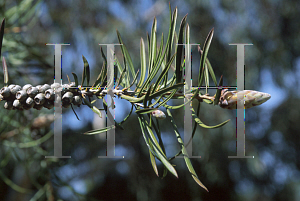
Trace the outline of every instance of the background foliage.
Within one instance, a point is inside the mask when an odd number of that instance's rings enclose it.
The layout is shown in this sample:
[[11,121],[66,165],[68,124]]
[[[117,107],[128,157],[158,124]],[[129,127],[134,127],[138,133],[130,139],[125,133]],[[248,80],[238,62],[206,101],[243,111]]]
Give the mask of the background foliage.
[[[63,155],[71,155],[73,159],[45,160],[44,156],[49,154],[42,150],[53,150],[53,143],[49,140],[41,145],[28,148],[17,148],[7,142],[26,142],[32,139],[40,139],[51,132],[51,127],[36,129],[32,127],[33,118],[53,112],[46,110],[25,112],[0,110],[1,167],[0,194],[4,200],[29,200],[40,189],[40,193],[45,192],[39,199],[51,199],[53,195],[64,200],[143,200],[300,200],[299,147],[299,119],[300,109],[298,105],[300,87],[299,28],[299,2],[291,0],[287,1],[260,1],[260,3],[247,1],[171,1],[172,8],[178,7],[178,19],[182,19],[187,12],[191,33],[191,43],[203,43],[212,26],[215,31],[208,56],[217,77],[224,76],[224,85],[235,85],[236,48],[227,43],[254,43],[246,49],[245,88],[271,93],[272,97],[269,101],[261,106],[246,110],[246,155],[254,155],[255,159],[227,159],[231,155],[235,155],[235,112],[207,105],[201,108],[200,115],[205,122],[221,122],[229,118],[232,120],[225,126],[214,130],[198,129],[193,142],[194,155],[201,155],[202,159],[191,159],[194,167],[200,179],[211,192],[208,193],[196,185],[186,169],[183,159],[175,159],[179,180],[169,175],[163,179],[157,178],[150,164],[147,148],[144,144],[136,115],[132,116],[124,126],[124,130],[116,130],[116,155],[125,155],[124,159],[117,160],[105,159],[98,159],[97,155],[105,155],[105,136],[87,136],[82,134],[89,130],[103,127],[104,123],[86,107],[79,107],[76,111],[81,120],[77,120],[71,110],[65,109],[63,116],[64,131],[63,140]],[[7,59],[10,82],[22,85],[29,83],[34,85],[53,82],[53,49],[44,43],[68,43],[72,45],[63,48],[63,83],[67,82],[66,74],[82,72],[82,54],[86,57],[91,67],[92,76],[90,80],[95,80],[102,64],[99,43],[117,43],[116,28],[122,34],[122,38],[131,54],[136,70],[140,67],[139,50],[140,37],[146,38],[146,30],[150,33],[153,17],[156,16],[158,25],[157,33],[167,34],[169,23],[169,13],[167,1],[72,1],[0,1],[0,18],[6,17],[7,21],[2,53]],[[162,130],[167,152],[174,155],[179,148],[170,125],[166,123]],[[116,99],[116,120],[122,120],[130,110],[130,106],[126,101]],[[183,109],[173,116],[182,132],[183,124]],[[193,54],[193,65],[198,66],[197,54]],[[193,86],[197,85],[197,77],[193,77]],[[197,69],[193,69],[193,75],[198,75]],[[3,76],[0,76],[0,83],[3,83]],[[14,136],[7,139],[7,133]],[[117,50],[117,56],[122,52]],[[215,90],[208,92],[214,94]]]

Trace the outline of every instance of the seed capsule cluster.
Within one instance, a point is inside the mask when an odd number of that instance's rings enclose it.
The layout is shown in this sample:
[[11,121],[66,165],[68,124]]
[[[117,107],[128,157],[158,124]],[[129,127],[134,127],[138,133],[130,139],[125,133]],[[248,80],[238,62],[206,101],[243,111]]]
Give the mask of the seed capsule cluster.
[[39,110],[44,107],[51,110],[54,106],[55,96],[55,92],[61,92],[61,101],[63,107],[68,108],[71,104],[76,105],[79,107],[82,103],[81,91],[77,88],[73,88],[75,87],[75,83],[73,82],[69,84],[60,85],[59,83],[55,83],[51,85],[46,84],[42,85],[34,86],[27,84],[22,87],[21,86],[12,84],[7,87],[3,87],[0,91],[0,99],[5,101],[4,108],[9,110],[13,109],[24,110],[22,109],[28,110],[32,108]]

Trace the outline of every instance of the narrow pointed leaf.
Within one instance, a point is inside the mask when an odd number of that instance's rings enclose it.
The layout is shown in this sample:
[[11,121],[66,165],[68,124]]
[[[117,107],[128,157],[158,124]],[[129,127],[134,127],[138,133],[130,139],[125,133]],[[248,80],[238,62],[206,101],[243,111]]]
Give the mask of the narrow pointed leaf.
[[5,17],[2,21],[0,31],[0,55],[1,57],[1,52],[3,39],[4,33],[5,21]]
[[141,38],[140,45],[140,50],[141,66],[141,74],[140,79],[138,83],[137,87],[141,87],[144,81],[146,74],[146,59],[145,46],[143,38]]
[[181,151],[184,157],[185,162],[192,177],[196,182],[196,183],[207,191],[209,191],[208,190],[199,179],[196,173],[190,160],[186,149],[184,145],[184,143],[181,137],[177,128],[177,126],[175,122],[169,109],[167,109],[167,113],[171,120],[171,122],[173,126],[174,132],[175,130],[176,137],[178,140],[178,142],[181,147]]
[[[210,74],[212,78],[215,85],[216,87],[217,85],[217,81],[212,67],[210,62],[208,58],[206,58],[206,64],[208,68]],[[200,54],[200,58],[201,56],[203,53],[203,52],[200,48],[199,46],[198,49],[198,50]]]
[[167,48],[166,61],[168,62],[170,59],[172,52],[172,47],[174,39],[175,27],[176,27],[177,15],[177,6],[174,10],[173,15],[171,15],[171,8],[170,11],[170,22],[169,33],[167,41],[168,46],[165,48]]
[[125,68],[124,68],[120,75],[120,78],[119,76],[117,87],[122,84],[123,78],[125,74]]
[[86,77],[87,81],[87,86],[89,86],[90,76],[90,70],[88,62],[84,56],[82,54],[82,58],[84,63],[84,67],[82,81],[82,87]]
[[74,78],[76,88],[78,85],[78,78],[76,74],[74,73],[72,73],[72,74]]
[[145,109],[141,109],[134,111],[138,114],[147,114],[152,112],[158,109],[156,108],[147,108]]
[[178,40],[177,45],[178,43],[177,48],[176,65],[176,83],[180,83],[182,78],[181,60],[182,59],[184,36],[184,29],[186,22],[187,15],[185,15],[181,22],[180,27]]
[[[156,175],[159,176],[157,167],[155,159],[155,157],[150,150],[149,148],[149,151],[151,164],[153,168]],[[149,138],[149,144],[153,150],[153,146]]]
[[156,139],[152,131],[149,127],[150,126],[146,125],[147,130],[151,140],[152,140],[153,147],[155,152],[157,155],[157,156],[168,170],[175,176],[178,178],[178,175],[175,169],[168,160],[163,152]]
[[149,141],[149,135],[146,135],[146,131],[147,132],[145,128],[145,120],[142,115],[138,115],[138,118],[141,129],[143,136],[144,139],[147,146],[148,146],[149,150],[154,156],[158,158],[153,148],[153,145],[150,146],[148,139]]
[[139,74],[139,70],[138,70],[135,77],[134,78],[132,82],[128,88],[132,87],[136,81]]
[[200,126],[204,128],[211,128],[209,129],[214,128],[218,128],[224,125],[230,121],[230,119],[227,120],[217,125],[213,126],[209,126],[203,123],[198,117],[195,113],[194,109],[192,107],[191,111],[192,109],[192,117],[193,117],[195,122],[199,124],[199,126]]
[[122,44],[121,46],[121,50],[127,63],[128,63],[130,71],[131,71],[133,77],[137,76],[136,75],[135,70],[134,72],[134,68],[131,57],[130,56],[125,45],[122,40],[120,33],[119,34],[118,30],[116,30],[117,32],[118,39],[120,44]]
[[87,135],[92,135],[99,134],[105,132],[109,131],[107,130],[115,129],[115,126],[108,126],[110,127],[100,128],[102,129],[93,130],[83,133]]
[[152,100],[150,99],[149,98],[150,94],[152,89],[153,83],[149,88],[145,96],[145,99],[143,100],[145,109],[147,106],[147,104],[148,100]]
[[160,75],[155,84],[153,89],[153,93],[156,91],[159,84],[167,73],[175,57],[175,54],[174,54],[168,63],[165,68]]
[[212,28],[207,37],[204,44],[203,50],[203,54],[201,55],[200,66],[199,74],[198,79],[198,83],[200,83],[200,78],[201,74],[200,76],[201,69],[204,69],[205,67],[206,60],[208,52],[211,42],[212,38],[213,38],[214,28]]
[[150,95],[149,99],[150,97],[150,99],[154,99],[154,98],[166,93],[171,91],[171,90],[175,89],[179,90],[178,89],[183,87],[184,85],[184,83],[178,83],[180,84],[176,84],[172,86],[168,87],[167,87],[156,92]]
[[156,33],[157,21],[155,17],[154,18],[151,31],[150,46],[149,52],[150,51],[149,63],[150,61],[149,66],[150,71],[151,73],[154,63],[154,62],[156,55],[155,56],[156,52]]
[[3,72],[4,76],[4,85],[7,86],[8,82],[8,78],[9,80],[8,75],[8,71],[6,61],[4,57],[2,57]]

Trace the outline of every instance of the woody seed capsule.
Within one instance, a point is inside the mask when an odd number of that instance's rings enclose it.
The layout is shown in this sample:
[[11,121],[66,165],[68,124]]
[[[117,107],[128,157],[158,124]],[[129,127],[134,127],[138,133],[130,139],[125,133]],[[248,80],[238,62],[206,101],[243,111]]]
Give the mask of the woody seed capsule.
[[11,95],[10,88],[6,87],[4,87],[0,90],[0,94],[5,98],[7,98]]
[[37,87],[30,87],[31,88],[28,88],[27,93],[30,97],[34,97],[38,94],[38,90],[39,91]]
[[54,100],[55,96],[53,89],[50,89],[46,90],[45,94],[45,98],[49,100]]
[[6,101],[4,105],[4,108],[10,110],[13,108],[13,102],[11,101]]
[[42,86],[43,85],[36,85],[38,86],[35,86],[39,91]]
[[16,98],[21,101],[25,100],[28,96],[25,90],[20,90],[22,91],[18,91],[16,94]]
[[37,94],[34,98],[34,101],[36,105],[43,105],[45,101],[45,95],[42,93]]
[[17,85],[15,85],[11,90],[11,94],[15,95],[16,93],[22,89],[21,86]]
[[54,83],[51,85],[51,89],[58,89],[61,85],[58,83]]
[[33,98],[29,97],[26,99],[25,106],[31,108],[32,108],[34,104],[34,102]]
[[64,102],[67,103],[72,103],[73,97],[73,93],[69,92],[67,92],[63,95],[62,100],[64,104]]
[[46,93],[44,92],[52,87],[49,86],[51,85],[45,84],[39,88],[39,92],[42,93]]
[[31,87],[33,86],[31,84],[27,84],[25,85],[24,85],[22,89],[25,91],[26,91]]
[[82,104],[82,100],[80,96],[74,96],[73,100],[73,104],[76,105],[81,105]]
[[12,84],[7,87],[11,89],[12,89],[12,88],[16,86],[17,85]]
[[14,108],[21,109],[22,107],[22,105],[20,101],[16,99],[13,101],[13,106]]

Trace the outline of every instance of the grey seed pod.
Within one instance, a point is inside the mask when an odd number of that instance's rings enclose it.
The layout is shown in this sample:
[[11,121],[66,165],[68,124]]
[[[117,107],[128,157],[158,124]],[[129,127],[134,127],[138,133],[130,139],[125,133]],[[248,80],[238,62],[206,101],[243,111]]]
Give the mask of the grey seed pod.
[[54,100],[55,96],[54,91],[53,89],[49,89],[45,91],[45,98],[49,100]]
[[28,96],[25,90],[20,90],[22,91],[18,91],[16,94],[16,98],[21,101],[25,100]]
[[20,100],[15,99],[13,102],[13,107],[17,109],[21,109],[22,108],[22,104],[21,104]]
[[37,87],[31,87],[27,90],[27,94],[31,97],[35,97],[38,93],[38,91],[39,91]]
[[40,105],[34,104],[33,108],[39,110],[41,110],[43,107],[43,105]]
[[0,94],[5,98],[7,98],[11,95],[10,88],[6,87],[4,87],[0,90]]
[[49,86],[51,85],[45,84],[39,88],[39,92],[42,93],[46,93],[44,92],[52,87]]
[[14,95],[23,88],[20,87],[22,86],[16,85],[11,89],[11,93]]
[[24,85],[22,89],[25,91],[26,91],[31,87],[33,86],[31,84],[27,84],[25,85]]
[[[25,102],[25,106],[31,108],[33,107],[34,103],[34,99],[30,97],[28,97]],[[24,106],[24,108],[25,108],[25,107]]]
[[36,85],[38,86],[35,86],[39,91],[42,86],[43,85]]
[[81,105],[82,104],[82,100],[81,96],[74,96],[73,99],[73,104],[76,105]]
[[11,89],[12,89],[12,88],[16,86],[17,85],[12,84],[7,87]]
[[4,108],[10,110],[13,108],[13,102],[11,101],[6,101],[4,105]]
[[45,95],[42,93],[37,94],[34,98],[34,101],[36,105],[43,105],[45,101]]
[[67,92],[63,95],[62,100],[64,104],[64,102],[67,103],[72,103],[73,97],[73,93],[71,92]]
[[54,102],[49,100],[48,101],[47,99],[43,105],[44,107],[48,109],[52,109],[54,106]]
[[51,85],[51,89],[55,89],[53,88],[57,89],[62,86],[59,84],[61,83],[54,83]]

